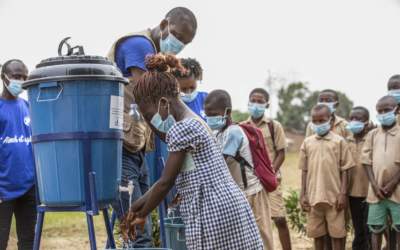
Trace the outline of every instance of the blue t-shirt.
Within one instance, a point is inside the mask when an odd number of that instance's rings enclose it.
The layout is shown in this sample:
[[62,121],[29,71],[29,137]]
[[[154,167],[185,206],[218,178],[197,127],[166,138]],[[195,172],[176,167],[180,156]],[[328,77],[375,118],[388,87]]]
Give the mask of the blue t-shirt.
[[32,150],[29,108],[28,103],[24,100],[20,98],[16,100],[6,100],[0,98],[0,200],[6,201],[17,198],[25,194],[34,184],[34,162]]
[[192,111],[198,115],[204,120],[206,120],[206,117],[204,109],[204,103],[208,95],[208,93],[204,92],[198,92],[197,96],[193,101],[186,103],[185,101],[185,103]]
[[157,53],[153,46],[151,41],[144,37],[140,36],[135,36],[126,39],[120,43],[116,49],[115,57],[117,66],[122,72],[124,77],[128,77],[132,75],[129,73],[129,68],[136,67],[145,71],[147,71],[145,63],[146,56],[151,55]]

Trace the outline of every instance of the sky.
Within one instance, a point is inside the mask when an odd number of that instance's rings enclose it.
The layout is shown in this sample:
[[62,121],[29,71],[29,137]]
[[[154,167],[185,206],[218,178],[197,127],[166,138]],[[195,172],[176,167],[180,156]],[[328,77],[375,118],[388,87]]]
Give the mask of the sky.
[[[197,58],[204,69],[204,78],[201,90],[225,89],[232,95],[234,109],[246,110],[249,92],[256,87],[264,87],[269,74],[286,81],[276,81],[275,90],[282,84],[292,81],[308,81],[310,90],[319,90],[330,88],[344,92],[358,105],[366,106],[374,113],[375,105],[378,98],[386,94],[387,79],[392,75],[400,72],[398,58],[400,58],[400,0],[332,0],[328,1],[314,0],[260,0],[248,1],[208,0],[196,1],[148,0],[144,1],[122,0],[70,0],[66,1],[54,0],[0,0],[0,64],[11,58],[21,58],[31,70],[43,59],[57,55],[58,44],[64,37],[72,36],[71,44],[84,46],[86,54],[95,55],[105,55],[113,42],[121,35],[156,26],[171,8],[181,6],[189,7],[197,15],[198,31],[194,40],[179,56]],[[277,111],[276,91],[272,91],[272,110]]]

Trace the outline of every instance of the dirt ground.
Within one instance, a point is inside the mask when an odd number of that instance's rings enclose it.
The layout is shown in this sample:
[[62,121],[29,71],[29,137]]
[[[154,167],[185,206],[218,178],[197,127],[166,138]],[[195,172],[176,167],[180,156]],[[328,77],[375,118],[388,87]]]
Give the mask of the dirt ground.
[[[85,216],[80,213],[54,213],[46,215],[42,240],[41,249],[48,250],[66,250],[89,249],[89,243],[87,235],[87,229]],[[299,189],[300,185],[300,172],[297,168],[297,154],[290,153],[287,158],[283,167],[283,181],[282,183],[284,190],[295,189]],[[307,250],[312,249],[312,241],[304,236],[292,232],[291,236],[293,248],[295,250]],[[98,249],[105,249],[106,234],[104,229],[102,217],[99,216],[95,218],[95,222],[98,245]],[[10,240],[8,250],[17,250],[16,241],[15,230],[13,230]],[[280,250],[281,249],[278,236],[276,230],[274,230],[274,237],[275,249]],[[347,244],[349,250],[351,244]]]

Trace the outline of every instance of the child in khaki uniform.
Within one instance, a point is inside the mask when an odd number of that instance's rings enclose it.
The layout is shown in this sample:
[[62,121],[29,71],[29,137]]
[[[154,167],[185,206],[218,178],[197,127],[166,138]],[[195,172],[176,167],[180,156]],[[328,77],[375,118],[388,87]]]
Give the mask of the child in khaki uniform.
[[361,250],[370,249],[370,239],[369,230],[367,225],[368,211],[368,204],[366,203],[366,199],[368,191],[369,181],[365,170],[361,162],[361,154],[365,141],[366,137],[372,126],[371,127],[369,112],[365,107],[358,106],[353,108],[350,114],[350,122],[347,128],[353,134],[347,138],[347,139],[353,158],[356,164],[354,168],[349,171],[349,203],[351,214],[354,230],[354,238],[352,246],[352,250]]
[[[398,110],[397,102],[395,98],[391,96],[386,96],[379,100],[377,106],[377,110],[378,114],[377,118],[381,125],[380,127],[370,132],[366,140],[362,155],[362,162],[367,171],[370,184],[367,200],[369,204],[368,225],[373,233],[372,238],[372,249],[377,250],[381,250],[382,235],[387,226],[387,217],[390,213],[393,229],[397,232],[396,237],[398,242],[400,242],[400,157],[400,128],[396,121],[396,114]],[[400,249],[399,244],[396,249]]]
[[[279,183],[281,180],[281,173],[280,168],[284,162],[287,145],[285,134],[282,125],[277,121],[267,118],[265,111],[269,106],[269,93],[261,88],[257,88],[252,90],[249,97],[249,113],[251,115],[245,123],[250,123],[258,128],[262,131],[269,155],[270,158],[273,162],[273,166],[278,178]],[[269,193],[269,196],[271,208],[271,216],[278,230],[280,240],[283,250],[291,250],[291,244],[290,233],[287,225],[285,209],[281,186],[280,184],[275,192]]]
[[[328,106],[332,115],[331,122],[331,131],[343,137],[344,138],[346,138],[352,134],[345,128],[348,124],[346,120],[345,119],[340,117],[335,113],[337,108],[339,105],[339,97],[336,91],[328,89],[320,92],[318,99],[318,104],[324,104]],[[306,137],[308,137],[314,134],[316,134],[315,133],[312,128],[312,123],[309,123],[307,127],[306,133]]]
[[301,207],[307,212],[308,221],[307,224],[307,233],[309,237],[314,238],[316,250],[320,250],[324,249],[324,239],[327,234],[331,237],[333,250],[344,250],[346,233],[345,222],[345,209],[347,205],[347,184],[348,170],[355,166],[349,149],[345,139],[331,132],[331,115],[328,105],[320,104],[313,108],[312,115],[313,128],[315,135],[306,138],[301,148],[299,167],[302,171]]
[[[249,140],[240,126],[232,123],[231,112],[232,108],[230,95],[224,90],[214,90],[207,97],[205,103],[205,110],[207,117],[207,125],[216,132],[217,140],[222,148],[222,152],[227,163],[230,172],[233,178],[244,193],[251,207],[258,226],[265,250],[274,250],[273,240],[272,223],[270,213],[270,204],[267,192],[262,185],[258,177],[254,174],[253,163]],[[242,175],[240,163],[236,160],[238,155],[247,162],[251,167],[244,166],[244,172]]]
[[[388,82],[388,95],[393,96],[396,100],[398,104],[399,108],[400,106],[400,75],[395,75],[391,77]],[[397,122],[399,126],[400,124],[400,116],[398,111],[397,113]]]

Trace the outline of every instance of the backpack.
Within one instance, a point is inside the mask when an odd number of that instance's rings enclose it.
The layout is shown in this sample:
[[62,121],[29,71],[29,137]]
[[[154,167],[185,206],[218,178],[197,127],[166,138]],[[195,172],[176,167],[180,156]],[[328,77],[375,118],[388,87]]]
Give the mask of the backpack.
[[[274,170],[273,170],[271,161],[268,154],[261,130],[257,128],[250,124],[240,124],[240,126],[249,140],[249,145],[253,161],[254,167],[254,173],[259,179],[266,191],[271,192],[275,191],[278,185],[278,182]],[[244,187],[247,188],[247,180],[244,167],[246,166],[250,168],[253,168],[245,159],[238,154],[235,158],[240,164]]]

